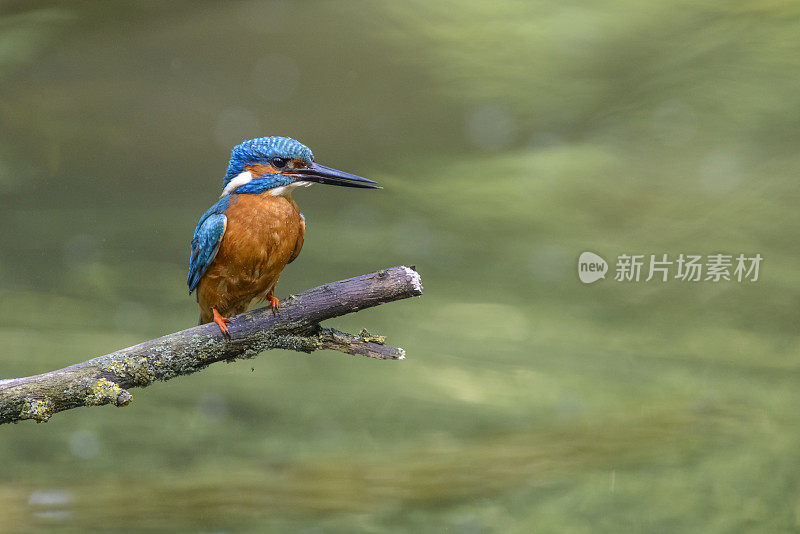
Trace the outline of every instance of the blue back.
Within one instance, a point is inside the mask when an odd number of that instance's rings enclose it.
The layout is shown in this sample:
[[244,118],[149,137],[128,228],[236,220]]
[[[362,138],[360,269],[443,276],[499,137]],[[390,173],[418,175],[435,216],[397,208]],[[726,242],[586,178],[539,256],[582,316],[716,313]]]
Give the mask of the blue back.
[[224,213],[228,207],[231,195],[226,195],[217,201],[200,219],[195,229],[190,246],[190,262],[187,283],[191,292],[196,289],[202,277],[218,251],[221,240],[225,230],[227,219]]

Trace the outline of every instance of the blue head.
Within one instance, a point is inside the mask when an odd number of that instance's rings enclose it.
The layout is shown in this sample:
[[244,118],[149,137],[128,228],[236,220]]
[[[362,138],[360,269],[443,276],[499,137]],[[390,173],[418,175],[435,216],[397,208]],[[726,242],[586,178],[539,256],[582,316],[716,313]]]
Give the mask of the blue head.
[[374,181],[317,164],[311,151],[308,147],[291,138],[274,136],[258,138],[246,141],[234,147],[223,183],[223,196],[232,192],[257,194],[270,190],[290,191],[294,187],[315,183],[366,188],[379,188]]

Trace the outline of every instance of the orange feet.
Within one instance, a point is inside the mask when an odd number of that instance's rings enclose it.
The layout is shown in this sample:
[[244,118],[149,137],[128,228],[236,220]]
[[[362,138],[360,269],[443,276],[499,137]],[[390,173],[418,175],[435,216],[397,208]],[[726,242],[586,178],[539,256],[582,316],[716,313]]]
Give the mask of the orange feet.
[[269,305],[272,310],[273,315],[277,315],[278,310],[279,306],[279,299],[272,295],[271,295],[267,297],[269,304]]
[[228,329],[227,324],[231,322],[230,319],[225,318],[220,314],[216,308],[212,308],[213,317],[213,321],[219,326],[221,332],[225,337],[229,338],[231,337]]

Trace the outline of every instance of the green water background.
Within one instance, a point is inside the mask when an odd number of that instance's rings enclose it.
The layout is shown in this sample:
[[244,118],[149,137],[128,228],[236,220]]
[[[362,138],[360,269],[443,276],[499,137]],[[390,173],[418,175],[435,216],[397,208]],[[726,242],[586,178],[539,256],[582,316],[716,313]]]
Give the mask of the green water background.
[[[292,135],[312,147],[319,162],[381,181],[380,192],[316,186],[295,195],[309,223],[304,251],[282,276],[278,296],[399,263],[418,266],[426,295],[331,321],[330,325],[355,332],[366,327],[409,351],[404,362],[380,362],[324,352],[308,355],[279,351],[136,391],[130,407],[81,409],[59,414],[46,424],[25,423],[0,427],[0,531],[7,532],[562,532],[776,532],[797,530],[800,523],[799,309],[800,8],[791,1],[599,2],[3,2],[0,17],[0,377],[42,373],[195,324],[197,310],[184,285],[189,239],[198,217],[217,197],[231,146],[261,135]],[[618,254],[762,254],[759,282],[579,283],[575,261],[587,249],[614,261]]]

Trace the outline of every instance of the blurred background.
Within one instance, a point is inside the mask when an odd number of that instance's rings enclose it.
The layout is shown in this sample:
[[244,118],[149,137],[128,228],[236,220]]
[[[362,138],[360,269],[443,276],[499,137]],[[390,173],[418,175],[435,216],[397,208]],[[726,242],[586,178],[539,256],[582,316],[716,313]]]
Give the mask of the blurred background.
[[[426,295],[331,321],[329,326],[380,333],[409,352],[404,362],[374,361],[325,351],[310,355],[277,351],[137,391],[129,408],[88,408],[57,414],[48,424],[25,423],[0,427],[0,530],[10,532],[391,532],[778,532],[800,526],[799,309],[800,171],[800,7],[790,0],[713,1],[297,2],[1,2],[0,19],[0,377],[17,377],[47,371],[194,325],[198,311],[185,286],[189,239],[199,216],[216,200],[232,145],[252,137],[287,134],[312,147],[319,162],[378,180],[386,188],[380,192],[318,186],[295,193],[309,224],[304,251],[282,276],[278,296],[385,267],[413,263],[421,273]],[[578,281],[576,257],[589,249],[613,263],[618,254],[762,254],[760,278],[756,283]]]

